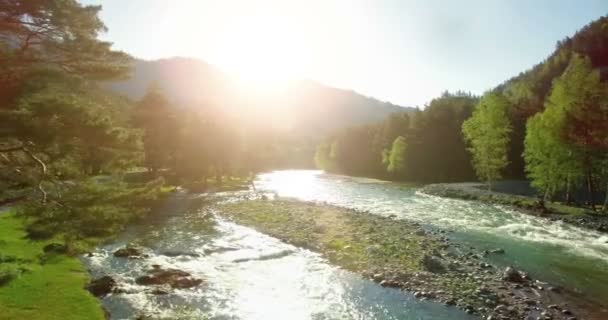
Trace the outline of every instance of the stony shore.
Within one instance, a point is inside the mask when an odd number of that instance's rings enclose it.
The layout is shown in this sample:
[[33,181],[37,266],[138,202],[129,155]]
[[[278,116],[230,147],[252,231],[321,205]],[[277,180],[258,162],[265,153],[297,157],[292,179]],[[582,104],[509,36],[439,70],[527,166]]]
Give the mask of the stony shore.
[[254,200],[218,205],[220,214],[240,224],[246,225],[299,247],[319,252],[333,264],[362,275],[384,286],[407,291],[420,299],[435,300],[487,319],[576,319],[575,312],[580,319],[588,317],[583,310],[574,310],[567,306],[566,290],[532,279],[525,273],[512,268],[500,269],[486,262],[484,258],[486,254],[503,254],[500,248],[490,252],[480,252],[451,242],[444,231],[427,229],[418,224],[327,205],[322,205],[289,200]]
[[537,198],[526,196],[489,191],[482,185],[478,183],[439,183],[424,186],[420,191],[426,194],[442,197],[466,200],[472,200],[495,204],[510,206],[518,209],[523,213],[533,215],[553,221],[560,221],[574,225],[583,228],[594,230],[599,232],[608,233],[608,214],[602,213],[596,213],[584,208],[569,206],[558,203],[546,203],[544,207],[540,206]]

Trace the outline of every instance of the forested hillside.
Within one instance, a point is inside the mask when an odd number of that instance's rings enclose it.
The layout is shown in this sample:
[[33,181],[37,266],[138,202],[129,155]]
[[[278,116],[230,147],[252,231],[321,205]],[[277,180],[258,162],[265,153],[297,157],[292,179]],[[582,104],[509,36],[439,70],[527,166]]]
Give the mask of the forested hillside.
[[471,167],[470,160],[460,133],[462,122],[470,116],[478,98],[464,92],[450,93],[446,92],[440,97],[432,100],[425,109],[412,112],[395,113],[386,120],[376,124],[357,126],[338,131],[317,148],[315,159],[317,166],[328,171],[346,174],[415,181],[455,181],[472,179],[474,175]]
[[[330,137],[317,148],[316,162],[319,167],[332,172],[415,181],[449,181],[474,179],[474,171],[479,179],[490,183],[503,178],[516,179],[528,178],[537,189],[547,197],[562,195],[569,202],[571,191],[586,188],[591,205],[595,202],[593,197],[600,190],[608,191],[606,168],[608,149],[608,91],[606,81],[608,66],[608,17],[603,17],[586,26],[574,35],[558,42],[555,51],[543,62],[498,86],[480,98],[459,94],[446,94],[430,102],[424,110],[407,116],[395,117],[374,126],[352,127]],[[392,132],[387,136],[380,138],[383,132]],[[395,129],[386,130],[397,124]]]

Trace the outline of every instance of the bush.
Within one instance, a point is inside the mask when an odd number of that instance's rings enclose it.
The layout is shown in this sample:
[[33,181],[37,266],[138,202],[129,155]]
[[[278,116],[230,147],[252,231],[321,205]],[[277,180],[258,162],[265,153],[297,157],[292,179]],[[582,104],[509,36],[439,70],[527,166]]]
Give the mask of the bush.
[[14,265],[10,264],[0,264],[0,286],[3,286],[7,284],[11,281],[16,278],[21,274],[22,270],[18,267]]
[[162,179],[158,179],[145,184],[130,184],[116,179],[102,182],[94,181],[84,181],[62,185],[55,190],[54,195],[46,204],[33,202],[23,205],[18,213],[28,218],[30,222],[27,228],[29,237],[37,239],[44,239],[59,235],[70,241],[92,237],[103,237],[111,235],[121,230],[126,224],[147,214],[160,194],[163,183]]

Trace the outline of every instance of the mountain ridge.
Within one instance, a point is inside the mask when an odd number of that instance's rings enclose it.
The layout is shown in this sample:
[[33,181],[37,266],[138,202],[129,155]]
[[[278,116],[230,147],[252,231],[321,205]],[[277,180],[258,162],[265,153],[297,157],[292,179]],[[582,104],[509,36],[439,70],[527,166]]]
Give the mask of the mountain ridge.
[[308,129],[305,131],[321,133],[353,125],[372,123],[382,120],[392,113],[414,111],[414,108],[401,106],[360,94],[352,90],[331,87],[312,80],[289,81],[282,89],[272,93],[260,93],[246,86],[235,77],[213,65],[196,58],[173,57],[154,60],[135,59],[133,67],[133,74],[131,78],[106,84],[110,90],[138,101],[152,83],[156,83],[171,102],[178,107],[195,108],[216,108],[228,113],[238,114],[242,117],[271,117],[281,125],[289,126],[295,129]]

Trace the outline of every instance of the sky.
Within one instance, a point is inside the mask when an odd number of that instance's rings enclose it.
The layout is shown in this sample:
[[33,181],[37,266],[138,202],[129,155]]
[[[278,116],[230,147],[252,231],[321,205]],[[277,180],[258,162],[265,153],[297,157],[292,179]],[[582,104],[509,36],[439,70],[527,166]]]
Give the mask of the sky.
[[103,6],[101,16],[109,30],[100,37],[114,43],[114,48],[125,51],[136,57],[150,60],[177,56],[199,58],[246,79],[272,87],[289,79],[310,79],[335,87],[354,90],[365,95],[405,106],[422,106],[444,91],[462,90],[480,94],[540,62],[554,50],[556,42],[572,34],[593,20],[608,14],[608,0],[372,0],[95,0],[81,0],[85,4],[99,4]]

